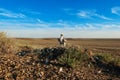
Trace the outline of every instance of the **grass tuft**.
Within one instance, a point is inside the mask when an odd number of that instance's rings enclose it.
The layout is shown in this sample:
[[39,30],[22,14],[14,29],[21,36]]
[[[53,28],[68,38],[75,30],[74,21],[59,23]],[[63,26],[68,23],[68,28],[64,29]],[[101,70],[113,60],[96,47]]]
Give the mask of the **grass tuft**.
[[78,49],[74,47],[71,47],[67,48],[65,52],[59,59],[59,60],[62,64],[66,64],[72,67],[83,65],[83,63],[87,63],[86,62],[88,63],[89,59],[89,56],[86,54],[81,52],[80,49]]
[[15,45],[15,41],[7,37],[5,33],[4,32],[0,32],[0,53],[13,53],[13,52],[17,50],[15,49],[17,49]]
[[101,54],[96,54],[95,57],[97,57],[103,62],[107,64],[111,64],[116,66],[120,66],[120,57],[112,54],[110,53],[105,53]]

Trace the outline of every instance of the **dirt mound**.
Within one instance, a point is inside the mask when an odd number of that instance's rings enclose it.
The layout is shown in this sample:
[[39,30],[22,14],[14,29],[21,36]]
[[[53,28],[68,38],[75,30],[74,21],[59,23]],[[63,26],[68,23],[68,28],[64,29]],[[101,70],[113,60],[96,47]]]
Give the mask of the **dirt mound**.
[[[120,75],[112,74],[114,70],[111,70],[113,67],[103,65],[104,64],[99,62],[100,58],[96,58],[95,62],[88,61],[86,64],[86,61],[82,62],[81,63],[81,64],[84,63],[84,65],[76,65],[76,67],[70,67],[66,65],[59,62],[58,57],[54,57],[56,58],[50,60],[50,62],[46,64],[47,63],[41,62],[41,61],[43,53],[45,52],[46,54],[54,52],[54,50],[56,50],[55,52],[64,51],[63,48],[43,48],[45,49],[41,49],[33,50],[33,52],[28,53],[22,56],[21,56],[14,54],[4,54],[0,55],[0,80],[42,80],[46,79],[55,80],[89,80],[118,80],[120,79]],[[108,67],[110,67],[111,68],[107,70]],[[119,70],[119,66],[118,69],[116,70]],[[48,53],[46,53],[47,51]],[[74,52],[73,54],[75,54]],[[40,55],[41,53],[42,55]],[[110,72],[112,71],[112,73]],[[51,51],[52,49],[52,52]],[[104,67],[106,68],[103,68]]]

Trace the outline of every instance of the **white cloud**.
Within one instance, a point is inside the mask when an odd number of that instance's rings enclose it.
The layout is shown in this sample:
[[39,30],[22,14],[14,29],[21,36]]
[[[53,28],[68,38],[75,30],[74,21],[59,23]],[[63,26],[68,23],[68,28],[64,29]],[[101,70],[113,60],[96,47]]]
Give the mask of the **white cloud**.
[[111,8],[111,11],[112,13],[120,16],[120,7],[115,7]]
[[50,25],[46,23],[41,23],[37,22],[39,23],[31,22],[27,22],[25,23],[17,21],[1,21],[0,24],[0,28],[3,29],[8,29],[6,30],[12,29],[10,30],[15,29],[26,29],[33,28],[31,29],[38,28],[45,28],[50,27]]
[[103,15],[95,14],[93,14],[97,17],[105,20],[114,20]]
[[[61,20],[57,22],[52,23],[43,21],[41,20],[39,18],[37,23],[35,20],[35,22],[31,22],[23,23],[19,21],[13,21],[9,20],[7,21],[1,20],[0,23],[1,27],[0,25],[0,31],[4,31],[7,32],[10,37],[21,37],[38,38],[54,37],[58,37],[60,33],[64,33],[65,35],[65,37],[80,38],[120,38],[119,36],[120,34],[119,29],[120,31],[120,23],[83,23],[79,24],[75,23],[68,23],[62,20],[61,22]],[[39,21],[40,20],[40,23]]]
[[80,17],[85,18],[92,18],[96,17],[106,20],[112,20],[112,19],[107,17],[103,15],[101,15],[95,12],[97,11],[94,10],[82,10],[80,11],[76,14]]
[[117,23],[110,23],[112,22],[108,23],[110,22],[106,23],[72,23],[61,20],[58,20],[58,22],[46,22],[40,19],[32,20],[29,19],[29,21],[23,20],[10,20],[12,19],[6,20],[1,20],[0,18],[0,28],[3,29],[27,29],[32,28],[30,29],[45,28],[68,28],[72,29],[87,30],[91,30],[106,29],[117,29],[115,30],[120,29],[120,23],[115,22]]
[[93,14],[89,11],[80,11],[80,12],[76,14],[79,16],[85,18],[91,18],[91,17]]
[[11,18],[22,18],[26,17],[24,14],[20,13],[15,13],[6,9],[0,8],[0,16],[10,17]]
[[38,18],[39,19],[35,19],[40,23],[44,23],[44,21],[42,21],[42,20]]
[[83,30],[75,29],[77,30],[72,30],[68,28],[67,29],[61,28],[63,29],[55,28],[48,28],[44,29],[35,29],[21,30],[3,30],[6,31],[9,37],[17,37],[32,38],[55,38],[59,37],[59,34],[62,33],[63,33],[66,38],[120,38],[120,33],[119,31],[111,30]]

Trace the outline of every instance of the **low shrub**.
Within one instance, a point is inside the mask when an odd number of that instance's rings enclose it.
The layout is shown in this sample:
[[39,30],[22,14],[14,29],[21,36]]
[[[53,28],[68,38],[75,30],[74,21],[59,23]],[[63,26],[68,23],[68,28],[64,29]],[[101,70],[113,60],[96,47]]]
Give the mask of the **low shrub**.
[[72,67],[78,66],[83,64],[84,62],[84,65],[87,61],[87,64],[89,60],[89,56],[86,54],[81,52],[80,49],[78,49],[74,47],[68,47],[70,48],[66,49],[65,53],[59,58],[60,63],[68,65]]

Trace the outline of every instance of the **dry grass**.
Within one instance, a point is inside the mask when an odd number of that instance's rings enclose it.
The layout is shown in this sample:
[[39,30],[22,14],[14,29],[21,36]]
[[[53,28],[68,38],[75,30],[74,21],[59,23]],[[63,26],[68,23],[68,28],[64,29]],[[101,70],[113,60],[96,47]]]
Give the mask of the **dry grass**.
[[6,34],[2,32],[0,34],[0,53],[12,53],[16,51],[17,49],[16,44],[15,46],[15,41],[13,39],[7,38]]
[[[89,48],[96,48],[100,47],[105,48],[120,48],[120,39],[67,39],[67,45],[82,46],[86,48],[86,47]],[[25,38],[18,38],[17,40],[21,41],[21,44],[27,44],[31,45],[35,46],[33,45],[40,46],[44,46],[42,47],[47,46],[48,48],[48,46],[52,47],[50,46],[58,46],[59,45],[57,39],[55,38],[41,39],[37,38],[39,39],[27,38],[29,39]]]
[[54,47],[59,45],[57,41],[57,39],[41,39],[27,38],[17,38],[18,45],[21,46],[29,46],[33,48],[39,48],[50,47]]

